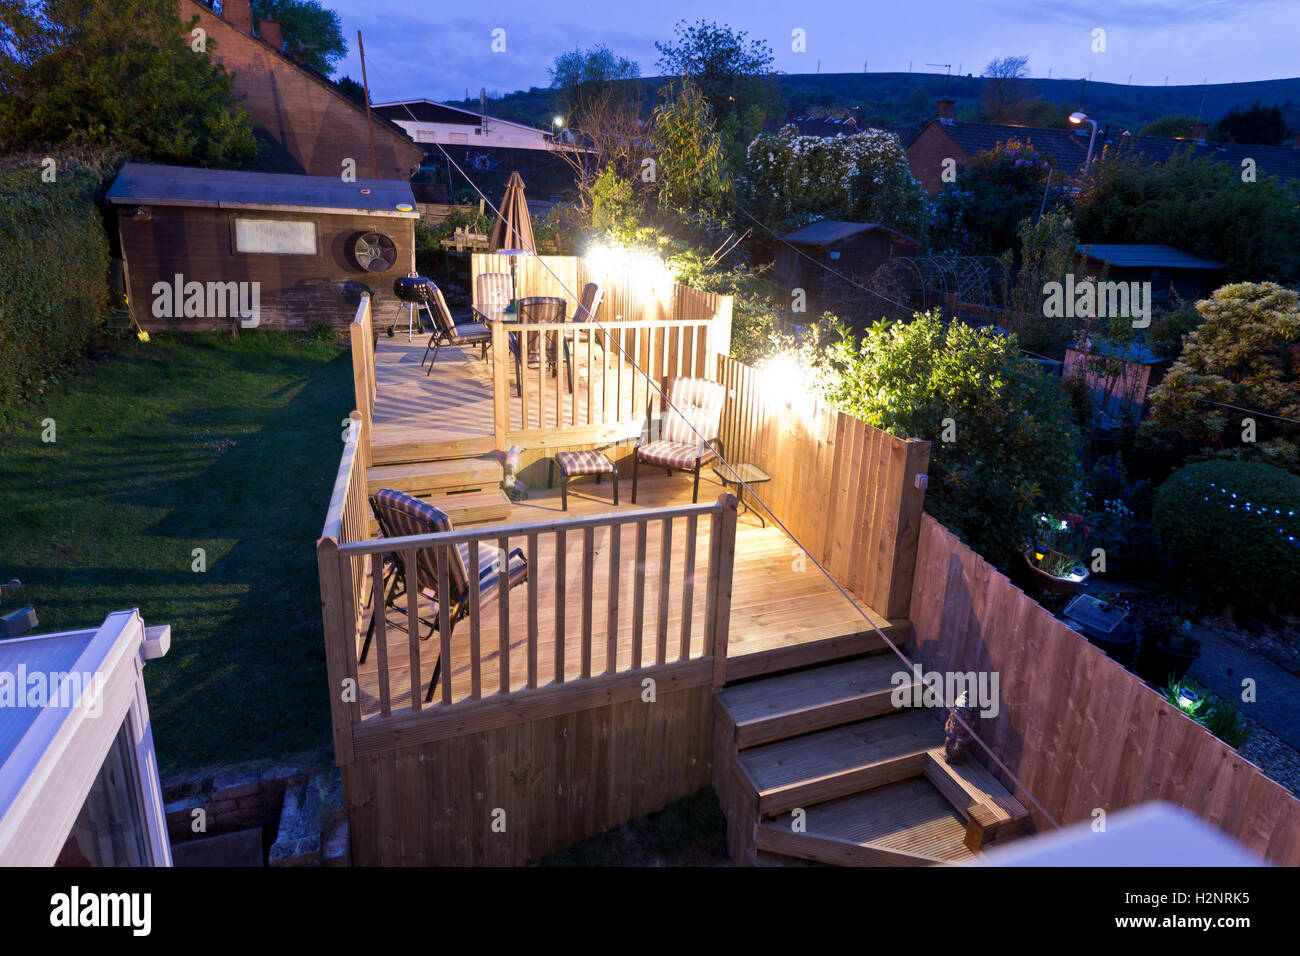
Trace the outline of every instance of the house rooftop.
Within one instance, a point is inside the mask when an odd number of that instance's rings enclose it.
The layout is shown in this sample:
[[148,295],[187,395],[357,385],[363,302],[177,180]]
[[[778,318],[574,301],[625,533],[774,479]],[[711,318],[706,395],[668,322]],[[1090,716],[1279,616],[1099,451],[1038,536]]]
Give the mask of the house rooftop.
[[919,243],[889,227],[876,223],[868,223],[828,220],[820,220],[787,233],[781,237],[784,241],[804,245],[827,246],[849,239],[859,234],[875,230],[882,230],[889,233],[897,239],[919,247]]
[[400,218],[419,218],[416,203],[409,182],[396,180],[361,179],[345,183],[338,177],[205,169],[131,162],[125,164],[107,194],[108,202],[117,205],[165,205],[195,207],[238,208],[334,214],[363,214]]
[[1222,263],[1198,256],[1165,244],[1080,244],[1075,248],[1078,255],[1119,268],[1152,268],[1222,270],[1228,268]]
[[477,126],[485,119],[491,123],[511,126],[546,136],[550,135],[549,131],[530,125],[424,99],[413,99],[374,104],[372,108],[376,113],[393,122],[414,122]]

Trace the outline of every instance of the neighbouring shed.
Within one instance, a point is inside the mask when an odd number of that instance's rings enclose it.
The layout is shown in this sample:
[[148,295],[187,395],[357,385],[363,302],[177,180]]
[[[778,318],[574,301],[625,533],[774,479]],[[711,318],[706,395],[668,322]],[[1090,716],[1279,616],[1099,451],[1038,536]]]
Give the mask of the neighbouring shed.
[[1079,244],[1076,249],[1076,261],[1079,267],[1090,272],[1106,267],[1106,280],[1121,282],[1151,282],[1153,305],[1169,304],[1175,292],[1180,299],[1192,301],[1206,297],[1225,280],[1229,268],[1222,263],[1192,254],[1168,245],[1158,244]]
[[1097,341],[1087,340],[1080,346],[1067,348],[1062,376],[1066,378],[1082,376],[1102,415],[1102,426],[1128,421],[1136,421],[1143,413],[1149,392],[1162,380],[1172,364],[1172,359],[1155,356],[1145,345],[1135,343],[1124,347],[1102,340]]
[[302,328],[317,320],[342,328],[352,319],[363,292],[370,291],[377,319],[398,308],[392,280],[415,269],[414,224],[419,215],[409,182],[364,179],[345,183],[341,178],[207,169],[127,163],[106,195],[116,213],[129,303],[133,316],[145,330],[226,330],[238,321],[243,327]]
[[920,247],[919,243],[889,227],[875,223],[822,220],[786,233],[777,249],[773,274],[776,281],[791,289],[800,288],[806,290],[810,313],[824,301],[828,279],[834,279],[833,272],[860,283],[891,258],[915,256]]

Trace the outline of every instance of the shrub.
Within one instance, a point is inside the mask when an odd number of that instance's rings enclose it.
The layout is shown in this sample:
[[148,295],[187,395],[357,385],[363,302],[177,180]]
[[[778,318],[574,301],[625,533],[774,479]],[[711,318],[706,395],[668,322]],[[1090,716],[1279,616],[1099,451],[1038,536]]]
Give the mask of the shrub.
[[1300,578],[1300,478],[1272,465],[1254,462],[1214,461],[1191,464],[1173,473],[1157,492],[1152,518],[1161,547],[1189,583],[1215,602],[1260,606],[1277,605],[1295,595]]
[[42,181],[42,155],[15,156],[0,162],[0,243],[12,253],[0,260],[0,410],[10,409],[39,393],[48,379],[62,366],[77,362],[84,354],[108,307],[109,249],[103,220],[96,204],[121,165],[120,155],[106,151],[53,152],[55,182]]
[[1076,451],[1079,435],[1069,420],[1067,406],[1054,381],[1020,356],[1016,337],[981,332],[959,323],[945,325],[936,314],[917,314],[910,323],[879,322],[857,341],[847,338],[822,349],[824,389],[831,403],[873,425],[904,437],[924,438],[932,442],[927,510],[992,562],[1004,567],[1012,552],[1027,545],[1037,529],[1037,515],[1068,510],[1072,491],[1081,477]]

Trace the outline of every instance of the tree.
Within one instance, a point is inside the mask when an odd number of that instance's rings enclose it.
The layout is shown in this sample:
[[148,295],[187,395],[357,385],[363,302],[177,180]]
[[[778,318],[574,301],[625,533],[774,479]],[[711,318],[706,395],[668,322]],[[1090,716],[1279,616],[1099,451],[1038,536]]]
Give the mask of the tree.
[[981,332],[957,321],[946,326],[935,313],[918,314],[909,322],[881,322],[866,330],[858,341],[846,336],[828,347],[823,342],[813,357],[824,393],[833,405],[897,436],[931,440],[930,483],[925,508],[991,562],[1003,566],[1034,532],[1040,514],[1067,509],[1074,486],[1082,477],[1077,455],[1078,435],[1068,418],[1068,409],[1055,382],[1021,357],[1016,337]]
[[1143,137],[1166,138],[1176,138],[1181,139],[1190,138],[1193,126],[1198,122],[1195,118],[1187,114],[1167,114],[1149,122],[1142,128],[1139,135]]
[[1019,232],[1019,263],[1014,263],[1011,253],[1004,254],[1004,268],[1007,274],[1015,274],[1016,278],[1008,297],[1007,323],[1027,350],[1056,357],[1062,357],[1072,331],[1068,320],[1048,320],[1043,313],[1044,290],[1049,282],[1063,282],[1067,273],[1073,272],[1078,238],[1066,211],[1046,212],[1041,219],[1026,218],[1021,222]]
[[912,178],[906,154],[896,135],[872,128],[853,135],[830,138],[799,135],[796,128],[788,125],[775,134],[759,134],[748,147],[742,196],[751,211],[763,224],[779,233],[821,218],[881,223],[923,242],[928,204],[923,188]]
[[[256,155],[258,147],[250,125],[231,88],[231,74],[192,47],[190,32],[198,23],[197,15],[182,23],[171,0],[0,0],[0,148],[6,150],[40,145],[113,146],[135,156],[184,165],[219,166],[237,164]],[[216,43],[208,36],[208,49]]]
[[358,82],[346,75],[336,81],[336,85],[342,93],[360,104],[364,106],[366,102],[365,88]]
[[1283,113],[1277,104],[1265,108],[1257,99],[1253,105],[1245,109],[1233,108],[1218,121],[1217,127],[1222,139],[1230,142],[1254,145],[1278,145],[1287,136],[1288,128]]
[[559,91],[561,102],[567,112],[581,116],[612,97],[626,101],[633,96],[639,97],[639,91],[634,84],[623,82],[639,79],[640,67],[636,62],[616,55],[603,44],[598,44],[589,50],[578,48],[556,57],[549,71],[553,88]]
[[1229,457],[1261,460],[1300,472],[1300,407],[1300,295],[1273,283],[1238,283],[1219,288],[1211,298],[1196,304],[1205,321],[1185,338],[1182,354],[1150,396],[1148,420],[1144,423],[1143,438],[1161,452],[1198,457]]
[[1026,219],[1036,219],[1040,209],[1052,210],[1062,202],[1067,184],[1064,176],[1054,173],[1049,187],[1050,162],[1030,142],[1013,139],[971,157],[957,166],[954,181],[946,183],[935,198],[932,231],[934,248],[968,255],[979,254],[999,255],[1018,249],[1020,224]]
[[1192,156],[1191,145],[1161,164],[1147,161],[1131,147],[1111,150],[1092,164],[1075,203],[1076,229],[1085,241],[1101,243],[1165,243],[1223,263],[1247,277],[1292,282],[1300,275],[1300,215],[1294,187],[1281,184],[1275,177],[1261,177],[1257,182],[1243,182],[1239,168]]
[[333,75],[335,64],[347,55],[347,46],[342,33],[341,18],[337,12],[325,8],[316,0],[253,0],[252,8],[255,19],[273,20],[280,23],[286,52],[300,60],[307,66],[326,76]]
[[742,113],[772,96],[771,85],[763,81],[771,73],[774,56],[766,41],[748,39],[748,32],[701,19],[693,25],[682,19],[674,28],[675,42],[656,41],[655,45],[660,54],[657,64],[666,75],[687,76],[698,86],[709,103],[718,122],[724,125],[735,112]]
[[1005,122],[1012,106],[1024,99],[1027,94],[1025,79],[1028,75],[1028,55],[997,58],[989,62],[984,71],[985,89],[981,99],[985,111],[993,122]]
[[705,223],[720,220],[725,214],[731,188],[726,172],[721,138],[714,124],[712,111],[701,91],[691,80],[685,78],[676,89],[670,85],[663,101],[655,109],[650,139],[657,160],[658,202],[660,209],[670,211],[680,219]]

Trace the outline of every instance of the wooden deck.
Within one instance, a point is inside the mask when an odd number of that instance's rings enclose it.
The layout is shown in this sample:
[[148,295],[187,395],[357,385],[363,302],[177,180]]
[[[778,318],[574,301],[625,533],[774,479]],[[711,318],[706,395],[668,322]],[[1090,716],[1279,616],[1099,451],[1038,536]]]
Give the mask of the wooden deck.
[[[440,351],[431,375],[421,363],[429,335],[418,335],[410,342],[402,332],[390,338],[380,333],[375,351],[376,397],[374,410],[372,444],[376,446],[424,443],[462,443],[474,439],[492,439],[494,432],[492,362],[483,360],[478,347],[446,347]],[[571,358],[574,380],[573,393],[568,390],[567,367],[562,364],[558,376],[536,363],[525,371],[524,395],[520,395],[512,356],[508,365],[510,431],[580,426],[602,422],[643,420],[645,414],[647,383],[616,350],[577,340]]]
[[[861,642],[863,649],[877,649],[879,642],[861,616],[814,566],[798,564],[792,543],[777,528],[762,528],[752,515],[742,515],[737,528],[728,656],[728,676],[751,676],[797,663],[801,651],[836,642]],[[567,538],[564,582],[565,680],[573,680],[582,674],[581,639],[583,627],[582,536],[574,533]],[[555,606],[559,589],[556,554],[543,543],[539,560],[532,566],[540,584],[537,617],[539,623],[538,686],[555,681]],[[623,527],[620,538],[615,662],[620,671],[636,665],[633,659],[632,568],[637,556],[634,529]],[[609,529],[602,529],[595,542],[598,553],[593,580],[593,639],[589,673],[597,676],[607,671],[609,608]],[[622,481],[620,511],[689,504],[691,491],[689,475],[643,477],[637,506],[630,503],[630,484]],[[410,699],[409,648],[404,600],[401,608],[388,610],[388,652],[392,698],[395,703]],[[666,660],[694,659],[705,655],[705,603],[697,598],[685,646],[678,600],[666,620]],[[452,632],[452,700],[459,703],[470,695],[470,623],[462,621]],[[589,480],[570,485],[570,516],[600,515],[613,511],[608,480],[598,486]],[[559,492],[542,490],[514,506],[510,525],[561,518]],[[377,651],[373,647],[358,673],[363,720],[378,714]],[[648,532],[646,546],[646,596],[658,596],[662,527],[657,521]],[[656,664],[660,605],[651,597],[646,610],[639,665]],[[520,626],[511,645],[510,691],[527,687],[526,631]],[[499,690],[496,641],[485,637],[480,648],[483,696]],[[518,586],[510,594],[509,621],[523,623],[528,619],[527,588]],[[677,520],[672,533],[672,568],[683,568],[684,521]],[[426,681],[438,656],[437,639],[421,642],[421,673]],[[695,567],[699,593],[707,570],[707,535],[699,534]],[[700,501],[713,501],[724,489],[711,474],[701,478]],[[483,604],[485,631],[494,634],[499,611],[494,597]],[[511,537],[510,547],[527,547],[525,537]],[[873,614],[873,623],[886,628],[890,623]]]

